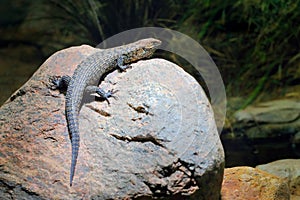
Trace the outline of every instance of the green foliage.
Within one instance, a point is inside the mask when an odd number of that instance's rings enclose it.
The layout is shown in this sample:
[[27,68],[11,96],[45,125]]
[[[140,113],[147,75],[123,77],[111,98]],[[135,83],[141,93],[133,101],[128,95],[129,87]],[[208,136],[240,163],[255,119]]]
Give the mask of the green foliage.
[[[232,95],[247,95],[249,98],[245,101],[248,104],[255,100],[261,91],[274,89],[288,84],[294,79],[299,78],[299,65],[300,61],[299,57],[300,42],[299,38],[300,28],[300,0],[248,0],[228,1],[216,0],[212,1],[208,0],[198,1],[190,1],[189,10],[183,17],[186,26],[196,25],[191,35],[195,35],[198,39],[212,55],[220,68],[223,72],[222,74],[227,86],[228,92]],[[188,30],[187,26],[181,29]]]

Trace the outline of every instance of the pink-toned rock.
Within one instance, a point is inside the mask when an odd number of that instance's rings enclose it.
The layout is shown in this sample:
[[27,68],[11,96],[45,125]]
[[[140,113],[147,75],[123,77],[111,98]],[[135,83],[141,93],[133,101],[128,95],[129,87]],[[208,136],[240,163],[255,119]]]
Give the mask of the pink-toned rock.
[[[159,197],[177,199],[218,200],[223,176],[224,155],[215,124],[212,109],[202,89],[194,79],[177,66],[167,61],[160,59],[141,61],[132,65],[133,69],[128,69],[126,73],[113,72],[108,75],[101,85],[105,90],[111,89],[118,90],[117,99],[112,98],[110,107],[106,102],[95,101],[85,104],[81,110],[79,118],[81,140],[79,154],[73,186],[69,187],[69,172],[71,153],[70,142],[64,114],[65,96],[57,91],[49,90],[49,77],[53,75],[71,75],[78,64],[96,50],[91,47],[84,45],[63,50],[50,57],[39,69],[26,84],[19,89],[0,109],[0,196],[4,199],[121,199],[153,199]],[[139,112],[140,108],[147,110],[145,113]]]
[[226,169],[225,168],[221,194],[222,200],[289,200],[289,190],[286,181],[276,176],[267,173],[261,170],[250,167],[235,167]]

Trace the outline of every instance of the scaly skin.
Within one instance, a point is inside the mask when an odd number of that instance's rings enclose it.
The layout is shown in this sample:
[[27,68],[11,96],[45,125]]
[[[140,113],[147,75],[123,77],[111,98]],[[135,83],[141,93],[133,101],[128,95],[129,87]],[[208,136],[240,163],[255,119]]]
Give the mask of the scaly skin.
[[67,88],[66,97],[66,116],[69,132],[71,137],[72,151],[72,156],[70,174],[70,186],[72,186],[72,182],[74,177],[78,154],[80,141],[78,116],[82,104],[82,100],[85,92],[96,92],[106,99],[111,96],[111,93],[105,93],[100,89],[97,86],[102,75],[118,67],[124,68],[123,64],[127,64],[145,58],[150,57],[156,49],[161,43],[158,39],[148,38],[136,42],[118,47],[98,51],[90,56],[80,64],[79,64],[72,77],[67,82],[69,83]]

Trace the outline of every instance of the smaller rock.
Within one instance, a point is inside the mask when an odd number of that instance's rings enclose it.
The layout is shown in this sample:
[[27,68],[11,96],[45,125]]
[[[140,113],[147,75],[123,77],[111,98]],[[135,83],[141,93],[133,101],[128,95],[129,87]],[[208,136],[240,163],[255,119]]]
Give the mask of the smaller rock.
[[[300,131],[300,104],[299,100],[287,99],[279,99],[275,100],[264,102],[258,104],[249,106],[242,110],[237,111],[234,115],[233,123],[231,125],[235,135],[242,135],[251,140],[262,140],[265,142],[259,141],[257,142],[266,144],[265,140],[266,141],[272,141],[269,139],[274,139],[273,142],[277,140],[280,141],[277,146],[281,146],[282,139],[289,146],[284,148],[285,153],[290,146],[294,146],[294,152],[297,156],[298,153],[297,144],[292,144],[290,138]],[[282,158],[276,157],[276,158],[271,160],[278,160]],[[263,148],[269,148],[265,144]]]
[[300,163],[300,159],[283,159],[266,164],[262,165],[258,165],[256,168],[285,179],[288,183],[291,194],[291,199],[300,199],[300,167],[299,169]]
[[235,113],[235,117],[237,121],[249,122],[254,121],[257,123],[286,123],[291,122],[295,120],[299,117],[300,104],[299,101],[287,99],[283,99],[285,100],[275,100],[261,103],[255,106],[249,106],[245,109],[239,111]]
[[222,200],[251,200],[255,199],[264,200],[289,200],[289,190],[286,181],[283,179],[267,173],[261,170],[250,167],[235,167],[233,168],[229,168],[225,169],[221,192]]

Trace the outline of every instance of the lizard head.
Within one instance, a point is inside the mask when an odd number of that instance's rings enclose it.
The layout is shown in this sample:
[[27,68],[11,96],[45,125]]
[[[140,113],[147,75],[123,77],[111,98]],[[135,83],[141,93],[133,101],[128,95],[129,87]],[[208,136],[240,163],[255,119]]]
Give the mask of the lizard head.
[[132,62],[143,58],[147,58],[150,57],[161,43],[161,41],[157,39],[152,38],[148,38],[146,39],[142,39],[128,45],[129,49],[127,56],[125,53],[125,63],[130,62]]

